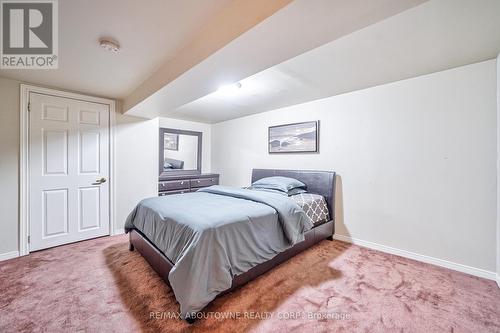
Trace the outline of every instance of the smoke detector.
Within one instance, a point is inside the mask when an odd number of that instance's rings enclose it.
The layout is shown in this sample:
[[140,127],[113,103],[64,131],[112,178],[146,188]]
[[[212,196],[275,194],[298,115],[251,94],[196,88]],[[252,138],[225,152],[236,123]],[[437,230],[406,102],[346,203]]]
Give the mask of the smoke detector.
[[118,42],[116,40],[109,38],[100,38],[99,41],[99,45],[103,48],[109,51],[116,52],[117,52],[120,50],[120,46]]

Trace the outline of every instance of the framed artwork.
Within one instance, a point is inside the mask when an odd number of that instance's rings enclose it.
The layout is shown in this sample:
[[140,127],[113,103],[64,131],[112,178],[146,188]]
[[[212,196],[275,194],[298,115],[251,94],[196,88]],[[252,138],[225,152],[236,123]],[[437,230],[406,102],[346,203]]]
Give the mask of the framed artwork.
[[168,133],[164,133],[164,148],[165,150],[169,150],[178,151],[179,147],[179,134]]
[[319,121],[311,121],[309,122],[305,122],[281,125],[269,127],[268,134],[268,148],[269,153],[300,153],[319,152],[319,138],[318,134],[319,126]]

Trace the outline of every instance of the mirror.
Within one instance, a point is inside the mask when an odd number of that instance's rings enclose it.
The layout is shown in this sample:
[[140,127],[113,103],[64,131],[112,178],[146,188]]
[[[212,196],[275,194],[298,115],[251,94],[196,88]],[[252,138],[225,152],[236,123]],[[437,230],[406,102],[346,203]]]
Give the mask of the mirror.
[[202,133],[198,132],[175,129],[164,128],[160,128],[160,136],[159,145],[160,177],[175,174],[197,174],[201,173],[201,153]]

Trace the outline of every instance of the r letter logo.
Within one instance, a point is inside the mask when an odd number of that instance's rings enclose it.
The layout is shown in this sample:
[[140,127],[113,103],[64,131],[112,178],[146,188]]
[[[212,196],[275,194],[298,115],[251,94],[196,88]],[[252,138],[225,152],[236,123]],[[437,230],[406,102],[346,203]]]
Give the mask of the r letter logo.
[[1,17],[2,21],[1,28],[1,60],[0,67],[7,69],[55,69],[58,65],[58,33],[57,0],[30,1],[16,0],[1,0]]

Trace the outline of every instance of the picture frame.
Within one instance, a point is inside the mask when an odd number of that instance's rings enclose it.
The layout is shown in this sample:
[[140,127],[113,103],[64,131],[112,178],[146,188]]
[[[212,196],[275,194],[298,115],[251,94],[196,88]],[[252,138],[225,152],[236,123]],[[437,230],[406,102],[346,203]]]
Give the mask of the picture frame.
[[179,134],[175,133],[164,133],[164,149],[168,150],[177,151],[178,151],[179,147]]
[[268,127],[268,154],[285,153],[319,153],[319,121],[310,121],[306,122],[292,123]]

